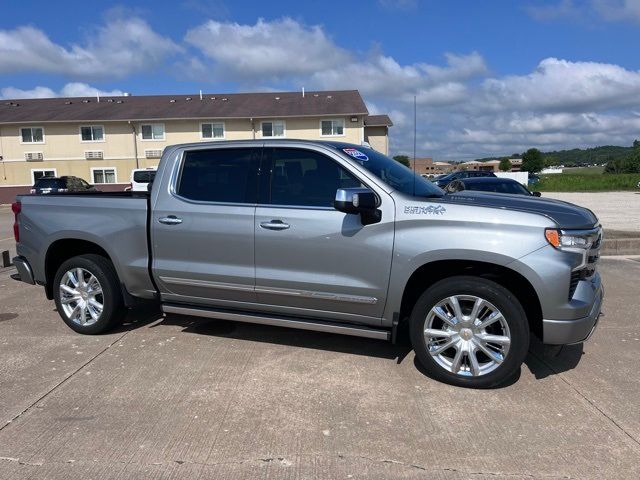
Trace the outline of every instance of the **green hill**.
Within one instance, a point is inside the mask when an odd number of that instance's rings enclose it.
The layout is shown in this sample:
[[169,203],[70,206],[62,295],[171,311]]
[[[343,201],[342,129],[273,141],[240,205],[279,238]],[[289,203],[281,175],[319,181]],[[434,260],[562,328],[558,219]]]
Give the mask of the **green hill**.
[[[611,146],[601,146],[593,148],[564,150],[547,152],[542,152],[543,157],[547,165],[561,165],[570,166],[593,165],[593,164],[602,165],[611,160],[628,158],[633,153],[633,147]],[[479,159],[476,161],[486,161],[499,159],[505,157],[491,157]],[[521,158],[522,154],[515,154],[508,157],[511,158]]]

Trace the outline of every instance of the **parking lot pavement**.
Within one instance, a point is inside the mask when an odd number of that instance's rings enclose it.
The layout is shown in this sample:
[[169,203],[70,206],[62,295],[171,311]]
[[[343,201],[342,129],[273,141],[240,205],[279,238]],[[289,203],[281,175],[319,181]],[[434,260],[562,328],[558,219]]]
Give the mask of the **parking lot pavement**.
[[[15,254],[15,244],[13,234],[13,214],[9,206],[0,205],[0,255],[2,251],[9,250],[12,258]],[[0,267],[2,266],[0,256]]]
[[599,218],[605,230],[613,230],[640,233],[640,192],[543,192],[543,197],[552,198],[569,202],[591,209]]
[[41,289],[9,280],[9,270],[0,271],[0,478],[137,478],[377,478],[638,478],[640,474],[640,383],[637,378],[640,350],[638,328],[640,261],[606,258],[600,263],[607,292],[604,317],[596,334],[584,348],[566,347],[560,352],[547,350],[535,343],[518,379],[503,388],[483,391],[457,388],[435,382],[422,374],[407,346],[343,336],[175,316],[164,318],[152,311],[135,314],[135,322],[112,334],[90,337],[77,335],[64,325]]

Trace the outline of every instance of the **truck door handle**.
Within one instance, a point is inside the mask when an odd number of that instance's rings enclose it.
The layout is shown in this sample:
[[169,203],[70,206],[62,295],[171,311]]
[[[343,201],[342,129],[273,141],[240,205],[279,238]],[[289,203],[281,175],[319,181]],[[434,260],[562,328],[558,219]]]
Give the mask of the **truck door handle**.
[[262,222],[260,223],[260,227],[265,229],[272,230],[284,230],[290,228],[290,225],[286,223],[281,220],[272,220],[270,221]]
[[173,215],[170,215],[166,217],[162,217],[158,219],[159,223],[165,224],[168,225],[175,225],[180,224],[182,223],[182,219],[177,217]]

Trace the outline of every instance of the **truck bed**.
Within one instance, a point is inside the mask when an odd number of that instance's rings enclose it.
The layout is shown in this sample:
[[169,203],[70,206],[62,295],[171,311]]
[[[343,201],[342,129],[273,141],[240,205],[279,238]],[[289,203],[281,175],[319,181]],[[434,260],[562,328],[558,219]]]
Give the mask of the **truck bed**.
[[25,233],[20,240],[21,251],[33,261],[32,266],[35,280],[40,283],[44,283],[46,279],[47,252],[55,252],[55,248],[64,248],[64,243],[76,240],[91,242],[102,248],[113,261],[120,279],[132,295],[144,298],[153,298],[156,294],[150,274],[149,221],[149,194],[145,192],[83,192],[81,193],[55,193],[43,195],[23,195],[16,198],[22,205],[20,220]]

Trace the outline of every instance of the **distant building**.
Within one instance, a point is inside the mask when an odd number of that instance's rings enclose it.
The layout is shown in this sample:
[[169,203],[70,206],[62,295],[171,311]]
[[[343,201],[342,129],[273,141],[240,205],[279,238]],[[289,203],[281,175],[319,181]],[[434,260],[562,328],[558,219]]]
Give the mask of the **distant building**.
[[[499,166],[501,160],[491,160],[489,161],[480,162],[478,161],[471,161],[465,162],[458,164],[457,169],[458,170],[485,171],[497,172],[500,171]],[[510,171],[515,172],[520,170],[522,163],[522,159],[516,158],[512,158],[508,160],[510,160],[512,167]]]
[[10,202],[17,194],[28,193],[31,186],[39,177],[72,175],[80,177],[106,191],[122,190],[129,183],[131,169],[157,166],[165,147],[172,144],[204,141],[283,138],[342,141],[357,144],[367,142],[376,150],[388,154],[388,132],[392,123],[387,115],[370,115],[358,90],[344,91],[279,92],[259,93],[86,97],[4,100],[0,102],[0,203]]
[[[447,162],[434,162],[431,157],[426,157],[422,158],[415,158],[415,170],[417,174],[424,175],[435,175],[449,173],[455,169],[455,166]],[[414,169],[414,163],[413,159],[410,159],[411,168]]]

